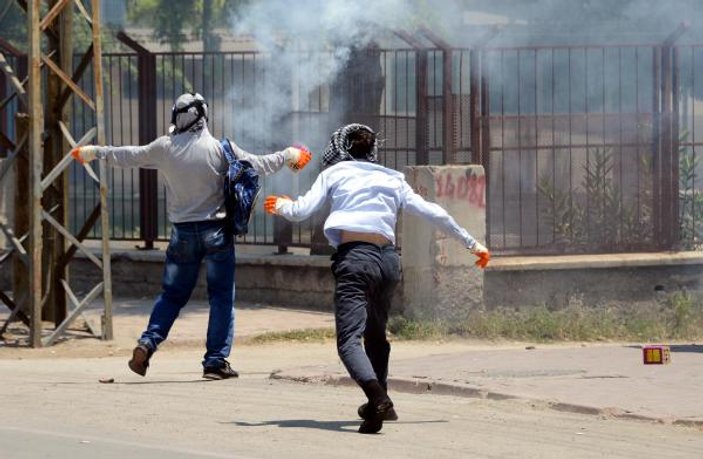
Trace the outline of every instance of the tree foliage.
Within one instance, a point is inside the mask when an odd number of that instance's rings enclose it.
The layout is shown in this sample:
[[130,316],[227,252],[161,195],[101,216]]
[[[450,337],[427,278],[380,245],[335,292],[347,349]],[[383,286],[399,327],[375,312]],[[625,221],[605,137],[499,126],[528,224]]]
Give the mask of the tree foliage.
[[0,33],[3,39],[7,40],[13,45],[21,49],[25,48],[27,39],[26,34],[26,16],[16,0],[4,0],[0,2]]
[[130,22],[153,28],[155,37],[163,43],[167,43],[173,52],[182,50],[184,42],[194,38],[203,40],[205,51],[217,50],[219,44],[212,31],[216,27],[227,26],[233,14],[247,2],[247,0],[132,0],[128,6],[128,18]]

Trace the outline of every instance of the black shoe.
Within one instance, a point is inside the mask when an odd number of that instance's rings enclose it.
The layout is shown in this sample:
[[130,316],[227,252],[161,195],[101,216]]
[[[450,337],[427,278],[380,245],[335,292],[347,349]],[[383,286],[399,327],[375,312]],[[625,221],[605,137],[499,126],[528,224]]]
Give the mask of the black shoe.
[[204,367],[203,378],[208,379],[215,380],[219,380],[231,378],[238,378],[239,376],[238,372],[231,368],[230,364],[225,360],[223,365],[219,367]]
[[[384,417],[383,421],[398,421],[398,416],[396,412],[392,406],[386,413],[385,417]],[[365,418],[367,403],[363,403],[365,404],[360,405],[357,410],[358,414],[362,419],[367,419]]]
[[393,409],[393,404],[390,398],[386,397],[371,408],[371,403],[367,404],[362,416],[364,420],[360,426],[358,432],[364,434],[374,434],[379,432],[382,428],[384,419],[388,416],[388,412]]
[[149,365],[149,361],[153,353],[145,344],[140,344],[134,348],[133,353],[132,359],[128,361],[128,366],[133,372],[142,376],[145,376]]

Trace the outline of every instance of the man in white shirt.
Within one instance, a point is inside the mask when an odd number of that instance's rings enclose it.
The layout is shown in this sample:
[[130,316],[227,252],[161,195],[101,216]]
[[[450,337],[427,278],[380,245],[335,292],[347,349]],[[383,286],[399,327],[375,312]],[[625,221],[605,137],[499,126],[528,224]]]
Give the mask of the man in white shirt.
[[268,196],[265,203],[266,211],[293,221],[299,221],[309,217],[327,201],[331,203],[331,211],[324,225],[324,234],[336,251],[332,258],[332,271],[335,277],[335,315],[338,353],[350,375],[361,387],[369,401],[359,408],[359,414],[364,420],[359,429],[360,433],[375,433],[381,430],[383,421],[398,419],[387,391],[387,378],[390,347],[385,332],[393,292],[400,280],[401,268],[400,259],[394,245],[397,214],[401,208],[410,213],[421,216],[464,244],[469,250],[481,259],[476,263],[484,268],[490,257],[488,250],[477,241],[440,206],[426,201],[412,190],[401,173],[377,164],[376,134],[368,127],[360,124],[352,124],[336,130],[323,156],[323,170],[307,193],[295,201],[286,197]]

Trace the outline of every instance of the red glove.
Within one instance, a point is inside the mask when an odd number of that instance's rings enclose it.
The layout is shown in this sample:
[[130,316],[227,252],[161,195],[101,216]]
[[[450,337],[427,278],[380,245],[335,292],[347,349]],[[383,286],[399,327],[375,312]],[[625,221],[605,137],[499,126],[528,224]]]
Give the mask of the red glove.
[[283,203],[292,201],[290,197],[284,195],[280,196],[270,195],[265,198],[264,204],[264,208],[267,213],[276,215],[278,209]]
[[480,243],[476,242],[474,246],[470,251],[479,258],[475,263],[475,265],[482,269],[486,267],[489,262],[491,257],[488,249]]
[[295,171],[301,170],[308,164],[312,157],[311,153],[305,146],[297,145],[299,146],[289,147],[285,150],[286,163],[288,167]]
[[73,158],[82,164],[85,164],[92,161],[97,158],[98,147],[91,145],[86,145],[88,146],[77,147],[72,150],[71,154]]
[[480,258],[475,262],[475,265],[481,268],[485,268],[489,262],[491,257],[489,252],[484,252],[476,255]]

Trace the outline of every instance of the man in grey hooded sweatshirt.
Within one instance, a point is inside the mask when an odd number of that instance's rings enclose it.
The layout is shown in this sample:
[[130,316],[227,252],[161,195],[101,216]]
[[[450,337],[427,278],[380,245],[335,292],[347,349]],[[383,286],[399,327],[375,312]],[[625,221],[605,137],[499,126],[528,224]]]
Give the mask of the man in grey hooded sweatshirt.
[[[140,375],[145,376],[152,355],[166,338],[181,309],[186,305],[195,286],[201,263],[205,259],[210,310],[203,367],[203,377],[209,379],[224,379],[239,376],[226,360],[232,348],[234,324],[234,274],[235,264],[234,239],[225,217],[223,183],[228,164],[219,141],[211,135],[207,127],[208,107],[203,97],[196,93],[187,93],[178,97],[173,107],[170,132],[143,146],[84,146],[73,150],[74,157],[83,163],[99,158],[107,158],[110,165],[122,168],[159,169],[165,182],[168,216],[172,226],[171,238],[167,249],[161,293],[156,300],[146,329],[141,336],[128,364],[130,369]],[[281,170],[285,164],[296,171],[304,167],[310,160],[310,154],[305,150],[289,147],[282,151],[264,155],[250,154],[231,142],[237,159],[249,161],[260,175],[269,175]]]

